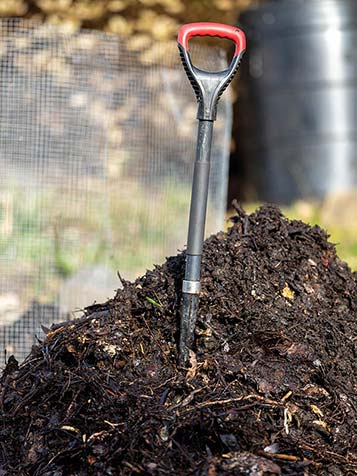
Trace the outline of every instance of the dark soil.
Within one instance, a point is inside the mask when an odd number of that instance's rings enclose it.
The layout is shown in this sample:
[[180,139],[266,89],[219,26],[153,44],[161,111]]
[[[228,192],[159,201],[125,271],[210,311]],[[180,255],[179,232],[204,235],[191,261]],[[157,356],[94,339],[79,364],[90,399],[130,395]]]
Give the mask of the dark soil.
[[203,288],[196,333],[195,352],[191,354],[191,365],[189,369],[177,368],[178,310],[185,254],[171,258],[133,283],[125,282],[123,290],[107,303],[86,308],[87,318],[51,328],[42,346],[37,346],[19,367],[14,359],[10,359],[3,373],[1,387],[0,474],[12,476],[163,475],[225,476],[232,475],[268,476],[277,475],[353,475],[357,468],[353,448],[355,441],[356,402],[354,390],[354,372],[356,324],[356,276],[337,256],[324,231],[297,221],[289,221],[274,207],[264,207],[248,217],[238,207],[232,228],[209,238],[205,243],[202,280]]

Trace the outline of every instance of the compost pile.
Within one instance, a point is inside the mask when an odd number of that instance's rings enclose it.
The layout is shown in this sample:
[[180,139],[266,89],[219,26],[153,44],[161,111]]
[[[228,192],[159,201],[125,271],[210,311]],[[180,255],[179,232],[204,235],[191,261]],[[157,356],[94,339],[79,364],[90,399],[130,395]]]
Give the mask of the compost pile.
[[184,253],[171,258],[133,283],[127,282],[111,301],[86,308],[86,318],[51,327],[42,344],[36,346],[21,366],[11,357],[2,375],[1,392],[2,415],[0,463],[1,475],[63,476],[106,475],[185,475],[208,476],[328,475],[335,476],[355,474],[356,460],[353,448],[356,416],[354,384],[354,339],[356,335],[356,277],[338,257],[324,230],[284,218],[278,209],[267,206],[248,216],[238,207],[229,232],[210,237],[205,243],[201,297],[194,350],[187,368],[177,367],[178,315],[181,282],[184,270]]

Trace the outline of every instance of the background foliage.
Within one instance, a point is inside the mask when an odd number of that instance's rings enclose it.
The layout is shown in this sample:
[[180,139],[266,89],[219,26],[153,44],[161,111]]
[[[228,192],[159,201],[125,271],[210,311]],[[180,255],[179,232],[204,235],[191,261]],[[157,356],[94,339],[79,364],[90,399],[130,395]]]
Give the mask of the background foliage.
[[52,22],[62,22],[70,28],[77,28],[81,26],[101,29],[128,36],[134,33],[144,37],[147,42],[155,40],[165,41],[176,36],[178,26],[183,23],[193,21],[211,21],[235,23],[239,12],[252,4],[253,0],[0,0],[0,16],[31,16],[36,15]]
[[[153,45],[158,42],[171,48],[180,25],[193,21],[211,21],[235,24],[239,17],[239,13],[253,4],[262,4],[266,0],[0,0],[0,17],[18,16],[23,17],[35,17],[43,21],[55,24],[59,24],[70,31],[74,31],[82,27],[98,29],[127,37],[132,50],[139,50],[144,54],[145,58],[150,60],[154,53]],[[338,213],[335,206],[330,205],[330,197],[324,203],[312,204],[307,202],[305,207],[293,205],[288,211],[288,215],[311,222],[317,222],[331,231],[332,237],[338,244],[340,255],[345,259],[356,269],[357,265],[357,254],[356,231],[354,220],[350,220],[349,216],[355,212],[355,206],[348,195],[343,199],[332,197],[332,203],[338,202]],[[337,217],[341,215],[341,210],[343,216],[347,213],[348,217],[341,224]],[[235,148],[233,139],[231,148]],[[161,53],[166,48],[160,48]]]
[[160,50],[165,57],[165,51],[172,48],[172,40],[176,38],[179,27],[185,23],[197,21],[211,21],[235,24],[241,11],[250,6],[253,2],[257,5],[265,0],[102,0],[0,0],[0,17],[18,16],[23,17],[35,17],[43,21],[59,25],[70,31],[74,31],[82,27],[87,28],[98,29],[128,38],[129,46],[132,50],[140,50],[145,60],[157,60],[154,45],[158,42],[162,43]]

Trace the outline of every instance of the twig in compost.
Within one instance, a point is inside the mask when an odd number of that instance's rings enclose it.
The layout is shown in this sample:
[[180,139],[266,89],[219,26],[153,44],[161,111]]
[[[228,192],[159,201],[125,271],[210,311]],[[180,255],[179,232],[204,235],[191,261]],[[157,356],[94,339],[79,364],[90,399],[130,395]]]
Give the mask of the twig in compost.
[[356,465],[357,461],[356,457],[353,457],[354,461],[349,460],[348,458],[337,453],[333,452],[330,451],[324,448],[320,451],[313,447],[313,446],[303,443],[297,442],[297,444],[300,449],[304,449],[312,452],[323,458],[327,455],[334,458],[340,462],[342,462],[351,465]]
[[285,454],[277,453],[270,453],[262,451],[257,451],[257,455],[258,454],[262,456],[273,460],[275,459],[288,461],[295,462],[302,462],[316,466],[321,466],[321,463],[316,462],[312,460],[310,460],[306,458],[302,458],[297,456]]
[[127,467],[133,472],[138,474],[142,474],[144,472],[144,468],[140,466],[135,466],[130,463],[124,460],[122,464]]
[[276,406],[282,406],[282,403],[253,394],[250,394],[250,395],[233,398],[222,400],[212,401],[202,402],[197,404],[196,407],[199,408],[207,407],[217,405],[222,405],[246,400],[251,399],[253,398],[262,402],[269,405]]
[[180,402],[178,404],[174,405],[169,408],[171,410],[181,407],[187,406],[193,399],[195,395],[199,393],[208,388],[207,386],[200,388],[195,390],[192,392]]
[[[41,468],[38,470],[42,470],[47,468],[56,460],[61,457],[65,456],[69,456],[73,457],[74,456],[78,453],[78,454],[82,452],[82,448],[73,448],[69,449],[67,448],[65,449],[60,451],[51,458],[48,462],[45,467]],[[39,473],[37,470],[34,474],[34,476],[38,475],[43,473]]]

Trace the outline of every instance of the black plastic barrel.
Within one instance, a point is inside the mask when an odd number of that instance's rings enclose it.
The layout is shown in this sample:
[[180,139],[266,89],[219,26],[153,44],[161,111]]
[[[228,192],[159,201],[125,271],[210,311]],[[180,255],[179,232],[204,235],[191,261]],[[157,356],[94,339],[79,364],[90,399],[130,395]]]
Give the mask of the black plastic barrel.
[[357,0],[280,0],[243,12],[238,23],[247,35],[247,52],[242,62],[238,106],[238,129],[239,159],[243,167],[244,185],[249,198],[279,203],[287,203],[300,198],[322,198],[329,192],[340,192],[357,186]]

